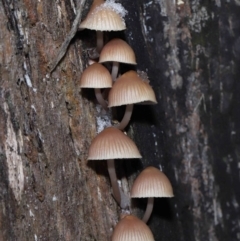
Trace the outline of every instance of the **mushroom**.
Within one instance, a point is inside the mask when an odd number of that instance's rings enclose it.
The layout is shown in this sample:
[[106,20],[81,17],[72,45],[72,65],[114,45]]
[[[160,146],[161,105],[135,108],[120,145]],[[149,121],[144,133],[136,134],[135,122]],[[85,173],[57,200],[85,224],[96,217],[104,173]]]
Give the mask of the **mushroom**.
[[112,76],[114,82],[117,76],[119,67],[119,63],[123,63],[135,65],[137,64],[134,52],[130,46],[124,41],[121,39],[114,39],[110,41],[103,47],[103,48],[100,54],[99,62],[101,63],[108,62],[113,62],[112,71]]
[[101,90],[103,88],[111,88],[112,86],[112,81],[111,76],[108,70],[102,65],[98,63],[94,63],[91,65],[86,69],[84,71],[82,74],[80,81],[80,87],[83,88],[94,88],[96,98],[101,105],[102,105],[105,110],[107,110],[107,104],[102,95]]
[[117,128],[123,130],[128,124],[130,120],[132,113],[133,108],[133,104],[137,103],[146,104],[155,104],[157,103],[155,95],[153,90],[151,86],[147,82],[143,80],[137,75],[136,71],[128,71],[117,79],[109,93],[108,102],[109,100],[109,107],[121,106],[122,105],[127,105],[124,116],[121,122]]
[[142,221],[136,217],[132,215],[128,215],[121,219],[120,221],[116,226],[113,232],[112,239],[112,241],[154,241],[154,238],[152,233],[148,226]]
[[103,46],[103,31],[118,31],[125,30],[126,28],[125,22],[123,18],[126,14],[126,10],[123,8],[121,4],[108,1],[104,2],[103,0],[94,0],[93,4],[87,16],[84,21],[80,24],[80,29],[84,29],[86,28],[92,30],[96,30],[97,34],[97,52],[100,53]]
[[172,186],[169,180],[163,172],[154,167],[148,167],[142,171],[136,179],[133,184],[131,191],[131,197],[134,198],[143,198],[148,197],[148,201],[146,210],[144,215],[142,219],[146,224],[148,221],[153,209],[154,199],[154,197],[167,197],[169,198],[174,196],[173,193]]
[[92,142],[89,149],[88,160],[107,160],[108,170],[113,190],[113,195],[115,199],[121,208],[125,208],[128,204],[126,199],[120,191],[118,184],[117,179],[114,162],[114,159],[141,158],[141,156],[135,144],[131,139],[118,129],[113,127],[108,127],[96,136]]

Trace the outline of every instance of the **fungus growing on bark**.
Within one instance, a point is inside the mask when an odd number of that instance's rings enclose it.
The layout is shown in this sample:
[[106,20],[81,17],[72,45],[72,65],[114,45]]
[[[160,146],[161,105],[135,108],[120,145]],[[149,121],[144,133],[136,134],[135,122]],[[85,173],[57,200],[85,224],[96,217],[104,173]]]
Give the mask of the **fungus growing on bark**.
[[107,1],[105,2],[101,0],[94,0],[93,4],[87,16],[84,21],[80,24],[80,29],[84,29],[86,28],[92,30],[96,30],[97,34],[97,49],[98,53],[100,53],[103,46],[103,31],[118,31],[125,30],[126,28],[125,22],[123,18],[126,14],[126,10],[122,7],[122,5],[113,1]]
[[108,70],[102,65],[98,63],[93,63],[93,64],[88,67],[88,68],[84,70],[80,79],[80,87],[83,88],[94,88],[96,98],[101,105],[102,105],[105,110],[107,110],[107,104],[102,95],[101,90],[103,88],[111,88],[112,86],[112,81],[111,76]]
[[154,167],[148,167],[142,171],[136,179],[133,184],[131,191],[131,197],[134,198],[146,198],[147,196],[148,200],[147,207],[144,215],[142,219],[145,223],[148,221],[153,209],[154,199],[154,197],[167,197],[169,198],[174,196],[173,193],[172,186],[169,180],[163,172]]
[[154,92],[152,88],[147,82],[142,80],[137,74],[135,71],[128,71],[119,78],[117,79],[109,93],[109,98],[108,96],[109,103],[109,107],[113,107],[117,106],[126,105],[126,110],[123,118],[121,122],[117,128],[121,129],[122,130],[126,127],[130,120],[132,113],[133,108],[133,104],[139,103],[142,104],[155,104],[157,103],[156,98]]
[[103,47],[103,48],[100,54],[99,62],[101,63],[108,62],[113,62],[112,69],[112,76],[114,82],[117,76],[119,67],[119,63],[123,63],[135,65],[137,64],[134,52],[130,46],[124,41],[121,39],[114,39],[110,41]]
[[94,138],[91,144],[89,149],[88,160],[107,160],[108,170],[111,182],[114,197],[119,205],[123,208],[125,208],[125,201],[122,196],[118,184],[117,179],[114,162],[114,159],[141,158],[141,156],[134,142],[127,136],[122,132],[116,128],[112,127],[109,127],[105,129]]
[[132,215],[128,215],[121,219],[120,221],[116,226],[113,232],[112,239],[112,241],[154,241],[154,238],[152,233],[148,226],[142,221],[136,217]]

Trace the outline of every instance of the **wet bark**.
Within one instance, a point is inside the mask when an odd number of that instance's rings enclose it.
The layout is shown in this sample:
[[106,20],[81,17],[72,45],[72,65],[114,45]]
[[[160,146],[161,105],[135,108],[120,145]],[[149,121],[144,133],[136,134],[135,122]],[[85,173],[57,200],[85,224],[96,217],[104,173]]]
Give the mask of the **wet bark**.
[[[154,213],[149,223],[156,240],[222,240],[240,240],[239,211],[240,194],[239,187],[240,123],[239,107],[240,75],[238,66],[240,62],[240,23],[239,18],[240,4],[238,0],[224,1],[180,1],[144,0],[136,1],[120,0],[129,13],[126,18],[127,30],[123,33],[110,33],[105,36],[105,40],[118,36],[125,38],[135,51],[138,64],[136,69],[146,72],[157,96],[158,106],[135,106],[131,123],[127,131],[135,140],[144,159],[140,160],[118,164],[118,174],[127,191],[137,173],[145,166],[152,165],[162,168],[172,182],[175,196],[172,200],[155,200]],[[73,1],[40,1],[26,0],[17,1],[1,0],[0,5],[0,189],[0,240],[109,240],[112,229],[119,218],[119,211],[112,197],[105,163],[88,163],[86,159],[89,146],[97,131],[96,104],[93,100],[93,92],[79,90],[79,77],[86,66],[88,49],[94,47],[95,37],[94,32],[85,30],[78,32],[70,44],[65,56],[50,76],[49,65],[56,56],[60,47],[70,30],[76,15],[77,3]],[[137,215],[141,216],[145,204],[144,200],[138,201],[134,200],[132,211]],[[86,2],[84,16],[91,2]]]
[[[240,102],[239,92],[240,88],[239,55],[240,24],[239,17],[240,5],[239,1],[158,1],[148,1],[143,0],[131,5],[126,0],[123,5],[127,5],[131,14],[127,22],[129,27],[126,33],[127,39],[137,54],[138,69],[147,72],[158,99],[158,105],[153,107],[138,107],[139,113],[135,110],[130,129],[143,155],[143,166],[153,165],[158,166],[165,172],[173,183],[175,198],[168,200],[157,200],[154,214],[149,224],[154,233],[156,240],[240,240],[239,209],[240,198],[239,183],[240,124],[239,106]],[[139,34],[138,29],[142,29],[142,35]],[[139,12],[133,11],[137,7]]]

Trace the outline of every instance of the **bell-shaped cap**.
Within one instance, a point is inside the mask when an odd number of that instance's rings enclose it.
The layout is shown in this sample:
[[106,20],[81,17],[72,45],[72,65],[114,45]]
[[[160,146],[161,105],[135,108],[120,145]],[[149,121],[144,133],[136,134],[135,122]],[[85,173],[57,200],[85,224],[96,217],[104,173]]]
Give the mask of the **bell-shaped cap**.
[[106,62],[117,62],[131,64],[136,65],[136,60],[134,52],[130,46],[124,41],[121,39],[114,39],[110,41],[103,47],[103,48],[100,54],[99,62],[101,63]]
[[142,221],[136,217],[132,215],[128,215],[121,219],[120,221],[116,226],[113,233],[112,237],[112,241],[154,241],[154,238],[152,233],[148,226]]
[[109,93],[108,102],[109,100],[109,107],[119,106],[123,105],[139,103],[144,104],[155,104],[157,103],[155,95],[153,90],[151,86],[145,81],[140,78],[135,71],[129,71],[127,72],[117,79]]
[[131,191],[131,197],[134,198],[159,197],[173,197],[173,191],[172,186],[169,180],[165,174],[156,168],[154,167],[148,167],[142,171],[136,179],[133,184]]
[[126,135],[123,132],[116,128],[112,127],[108,127],[98,134],[93,140],[91,144],[89,149],[88,160],[105,160],[112,159],[141,158],[141,154],[140,154],[138,149],[134,142]]
[[112,8],[110,4],[103,3],[99,7],[98,3],[94,9],[91,8],[89,13],[85,19],[80,25],[80,29],[85,29],[85,28],[98,31],[120,31],[126,29],[125,21],[124,20],[122,16],[115,10],[117,9]]
[[102,65],[98,63],[95,63],[91,65],[83,71],[80,81],[80,87],[83,88],[111,88],[112,86],[112,79],[110,74],[108,70]]

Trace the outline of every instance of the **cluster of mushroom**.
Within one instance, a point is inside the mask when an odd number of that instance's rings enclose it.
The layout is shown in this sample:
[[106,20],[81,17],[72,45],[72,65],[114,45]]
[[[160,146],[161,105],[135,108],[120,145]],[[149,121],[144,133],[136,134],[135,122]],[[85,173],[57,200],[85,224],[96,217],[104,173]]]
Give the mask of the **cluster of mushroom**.
[[[99,54],[99,60],[87,68],[83,73],[80,80],[80,86],[83,88],[94,88],[97,101],[98,101],[106,111],[110,107],[126,105],[126,110],[123,118],[119,125],[114,127],[107,127],[94,138],[89,149],[88,160],[107,160],[107,165],[113,191],[113,196],[120,207],[124,210],[128,209],[130,204],[130,199],[122,190],[119,186],[115,169],[114,160],[121,159],[126,159],[141,158],[141,155],[135,143],[126,135],[122,131],[128,125],[133,109],[133,105],[138,103],[151,104],[157,103],[154,91],[147,81],[139,77],[136,71],[131,70],[118,77],[119,67],[119,63],[136,65],[135,55],[132,49],[126,42],[121,39],[114,39],[110,41],[103,47],[103,35],[101,31],[118,31],[126,29],[123,16],[126,12],[122,5],[111,0],[104,1],[102,0],[94,0],[93,4],[85,20],[81,23],[80,28],[86,28],[97,31],[97,50]],[[131,198],[140,198],[147,197],[148,201],[147,208],[142,221],[133,215],[128,215],[121,219],[115,228],[112,237],[112,241],[154,240],[152,233],[146,224],[152,212],[154,197],[173,197],[172,187],[167,177],[161,171],[154,167],[148,167],[138,176],[133,185],[131,192]],[[101,89],[111,88],[106,101],[103,95]],[[103,64],[107,62],[113,62],[111,73]]]

